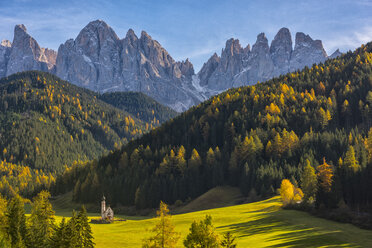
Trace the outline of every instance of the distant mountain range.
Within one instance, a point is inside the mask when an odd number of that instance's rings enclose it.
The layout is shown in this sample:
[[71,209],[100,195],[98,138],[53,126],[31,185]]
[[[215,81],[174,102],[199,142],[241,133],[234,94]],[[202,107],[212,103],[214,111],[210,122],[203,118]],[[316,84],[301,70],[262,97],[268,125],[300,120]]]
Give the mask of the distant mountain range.
[[126,91],[142,92],[161,103],[170,107],[177,111],[183,111],[211,96],[233,87],[255,84],[259,81],[265,81],[273,77],[324,61],[328,58],[334,58],[341,54],[338,50],[328,57],[320,40],[315,40],[301,32],[296,34],[295,44],[293,49],[290,31],[286,28],[280,29],[270,46],[264,33],[258,34],[256,42],[251,49],[249,45],[242,49],[238,39],[229,39],[220,56],[214,54],[203,66],[196,75],[193,66],[189,60],[179,62],[174,60],[162,46],[144,31],[137,37],[133,30],[129,29],[125,38],[120,39],[111,27],[101,20],[95,20],[84,27],[75,39],[71,39],[60,45],[58,52],[40,47],[36,40],[29,35],[24,25],[16,25],[13,42],[5,40],[0,43],[0,78],[18,72],[30,70],[38,70],[52,73],[63,79],[82,87],[101,92]]

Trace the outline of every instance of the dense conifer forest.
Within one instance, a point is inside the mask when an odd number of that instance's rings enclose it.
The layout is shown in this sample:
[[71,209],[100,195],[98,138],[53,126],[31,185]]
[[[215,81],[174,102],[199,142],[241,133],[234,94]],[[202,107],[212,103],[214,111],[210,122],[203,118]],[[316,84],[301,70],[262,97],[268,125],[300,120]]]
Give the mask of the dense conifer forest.
[[372,118],[372,43],[368,43],[353,52],[349,52],[336,59],[329,60],[324,63],[285,75],[257,85],[229,90],[185,112],[158,128],[133,141],[112,153],[92,162],[72,168],[57,179],[53,193],[61,193],[73,190],[74,199],[79,202],[96,202],[102,191],[113,204],[135,205],[139,208],[156,207],[161,200],[170,203],[196,197],[213,187],[226,184],[240,187],[241,191],[246,195],[268,196],[273,194],[284,178],[288,178],[294,185],[299,185],[304,169],[308,164],[317,169],[317,173],[326,179],[320,183],[315,204],[333,207],[343,201],[351,207],[368,208],[372,200],[370,176],[372,172],[372,134],[370,130]]
[[178,113],[170,108],[160,104],[148,96],[140,92],[112,92],[99,95],[99,99],[107,103],[112,105],[117,108],[121,109],[140,119],[145,122],[146,122],[155,127],[168,120],[175,117]]
[[[43,169],[49,172],[63,170],[63,165],[69,165],[78,160],[90,160],[125,144],[134,137],[138,137],[145,132],[174,116],[175,112],[157,103],[149,97],[133,93],[125,93],[111,94],[98,95],[91,91],[77,87],[50,74],[35,71],[16,74],[0,80],[0,159],[13,163],[19,163],[30,166],[32,168]],[[96,98],[101,98],[123,110],[118,109]],[[137,105],[140,100],[143,105]]]
[[[100,95],[91,91],[77,87],[50,74],[34,71],[15,74],[0,80],[0,192],[3,196],[10,197],[20,194],[25,197],[30,197],[42,189],[48,188],[58,174],[75,164],[94,159],[107,153],[111,150],[119,148],[130,140],[139,136],[175,115],[175,112],[140,94],[130,93],[115,94],[110,101],[110,94]],[[101,98],[112,104],[105,103],[97,98]],[[139,101],[143,103],[137,105]]]

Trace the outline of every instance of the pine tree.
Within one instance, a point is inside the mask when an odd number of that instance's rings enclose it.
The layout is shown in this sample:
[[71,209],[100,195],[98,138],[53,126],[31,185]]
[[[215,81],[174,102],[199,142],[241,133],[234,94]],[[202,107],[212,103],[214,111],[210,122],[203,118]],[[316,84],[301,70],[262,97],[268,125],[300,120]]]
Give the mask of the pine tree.
[[157,214],[159,221],[152,230],[155,235],[145,240],[142,247],[147,248],[170,248],[175,247],[179,239],[180,235],[179,233],[175,231],[175,227],[171,221],[171,215],[169,214],[169,210],[166,204],[160,201],[160,206]]
[[7,202],[5,198],[4,199],[0,193],[0,233],[1,233],[5,232],[6,222],[6,214],[5,216],[7,206]]
[[321,107],[318,112],[319,118],[319,123],[321,124],[322,128],[326,127],[328,123],[328,116],[326,111],[323,111],[325,110]]
[[235,242],[235,238],[230,232],[226,232],[228,233],[224,234],[223,239],[221,243],[222,248],[223,247],[230,248],[236,248],[237,246],[237,244]]
[[50,193],[46,191],[41,191],[33,200],[31,214],[29,221],[30,225],[29,232],[29,239],[31,247],[46,247],[50,240],[53,234],[55,227],[54,212],[50,203],[48,199],[50,197]]
[[360,166],[358,162],[355,157],[355,152],[353,146],[349,146],[349,147],[346,153],[344,160],[344,165],[348,168],[352,169],[355,172],[359,170],[360,168]]
[[27,239],[27,233],[26,218],[24,210],[24,205],[23,201],[21,197],[17,195],[9,202],[6,214],[7,222],[6,232],[10,239],[11,246],[17,248],[26,247]]
[[82,207],[78,214],[76,224],[77,233],[79,234],[79,244],[80,242],[82,248],[90,248],[94,247],[93,237],[91,228],[89,224],[89,220],[88,219],[86,210],[84,206],[82,206]]
[[206,166],[207,170],[205,173],[207,176],[206,180],[207,180],[206,184],[208,189],[211,188],[216,185],[216,179],[214,178],[215,174],[213,171],[218,168],[215,167],[216,163],[214,152],[212,148],[209,148],[206,158]]
[[301,187],[304,193],[304,201],[307,202],[314,200],[316,194],[317,188],[317,177],[315,173],[315,169],[311,166],[310,162],[307,158],[306,160],[306,164],[301,178]]
[[[366,148],[368,152],[368,158],[371,163],[372,159],[372,128],[370,128],[370,130],[368,132],[368,136],[366,142]],[[370,91],[369,93],[371,93]]]
[[4,247],[5,248],[10,247],[10,244],[6,236],[6,227],[7,225],[6,220],[7,222],[6,217],[5,212],[6,214],[7,203],[6,199],[1,196],[1,193],[0,196],[0,247]]
[[65,226],[65,238],[62,240],[66,240],[66,247],[70,247],[74,248],[81,247],[79,241],[79,233],[77,229],[77,218],[75,210],[73,210],[72,215],[72,216],[69,220]]
[[195,221],[192,224],[189,230],[190,230],[189,234],[188,234],[183,243],[186,248],[193,248],[197,247],[206,248],[218,248],[219,246],[219,237],[215,230],[214,226],[212,224],[212,217],[208,215],[207,215],[203,221],[202,219],[199,223]]
[[67,248],[69,244],[69,240],[67,240],[67,236],[66,232],[67,226],[65,218],[63,217],[58,227],[56,227],[55,231],[50,241],[50,247]]

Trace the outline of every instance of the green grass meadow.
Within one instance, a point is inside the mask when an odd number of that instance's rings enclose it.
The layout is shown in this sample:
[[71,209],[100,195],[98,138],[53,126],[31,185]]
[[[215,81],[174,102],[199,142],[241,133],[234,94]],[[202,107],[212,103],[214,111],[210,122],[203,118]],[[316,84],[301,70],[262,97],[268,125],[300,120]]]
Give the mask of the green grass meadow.
[[[221,234],[228,231],[232,232],[237,238],[238,247],[372,247],[372,231],[363,230],[350,224],[339,223],[315,217],[303,212],[291,210],[282,210],[280,200],[277,196],[264,201],[194,212],[183,214],[173,215],[172,219],[176,227],[176,231],[181,232],[181,238],[177,246],[182,247],[182,241],[187,234],[192,221],[204,218],[207,214],[211,215],[217,231]],[[141,247],[143,238],[147,237],[151,234],[149,230],[155,225],[157,219],[149,218],[117,216],[128,220],[111,224],[91,224],[95,240],[96,247]],[[61,220],[62,216],[70,216],[71,212],[56,210],[57,221]],[[93,218],[98,216],[98,214],[88,214]]]

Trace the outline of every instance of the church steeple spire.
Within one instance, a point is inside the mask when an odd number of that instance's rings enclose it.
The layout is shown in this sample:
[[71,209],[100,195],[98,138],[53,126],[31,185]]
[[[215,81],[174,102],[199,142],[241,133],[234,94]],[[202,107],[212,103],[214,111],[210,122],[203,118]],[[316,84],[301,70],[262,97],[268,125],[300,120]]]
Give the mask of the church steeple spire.
[[102,219],[104,219],[105,211],[106,211],[106,207],[105,196],[103,195],[101,203],[101,215]]

